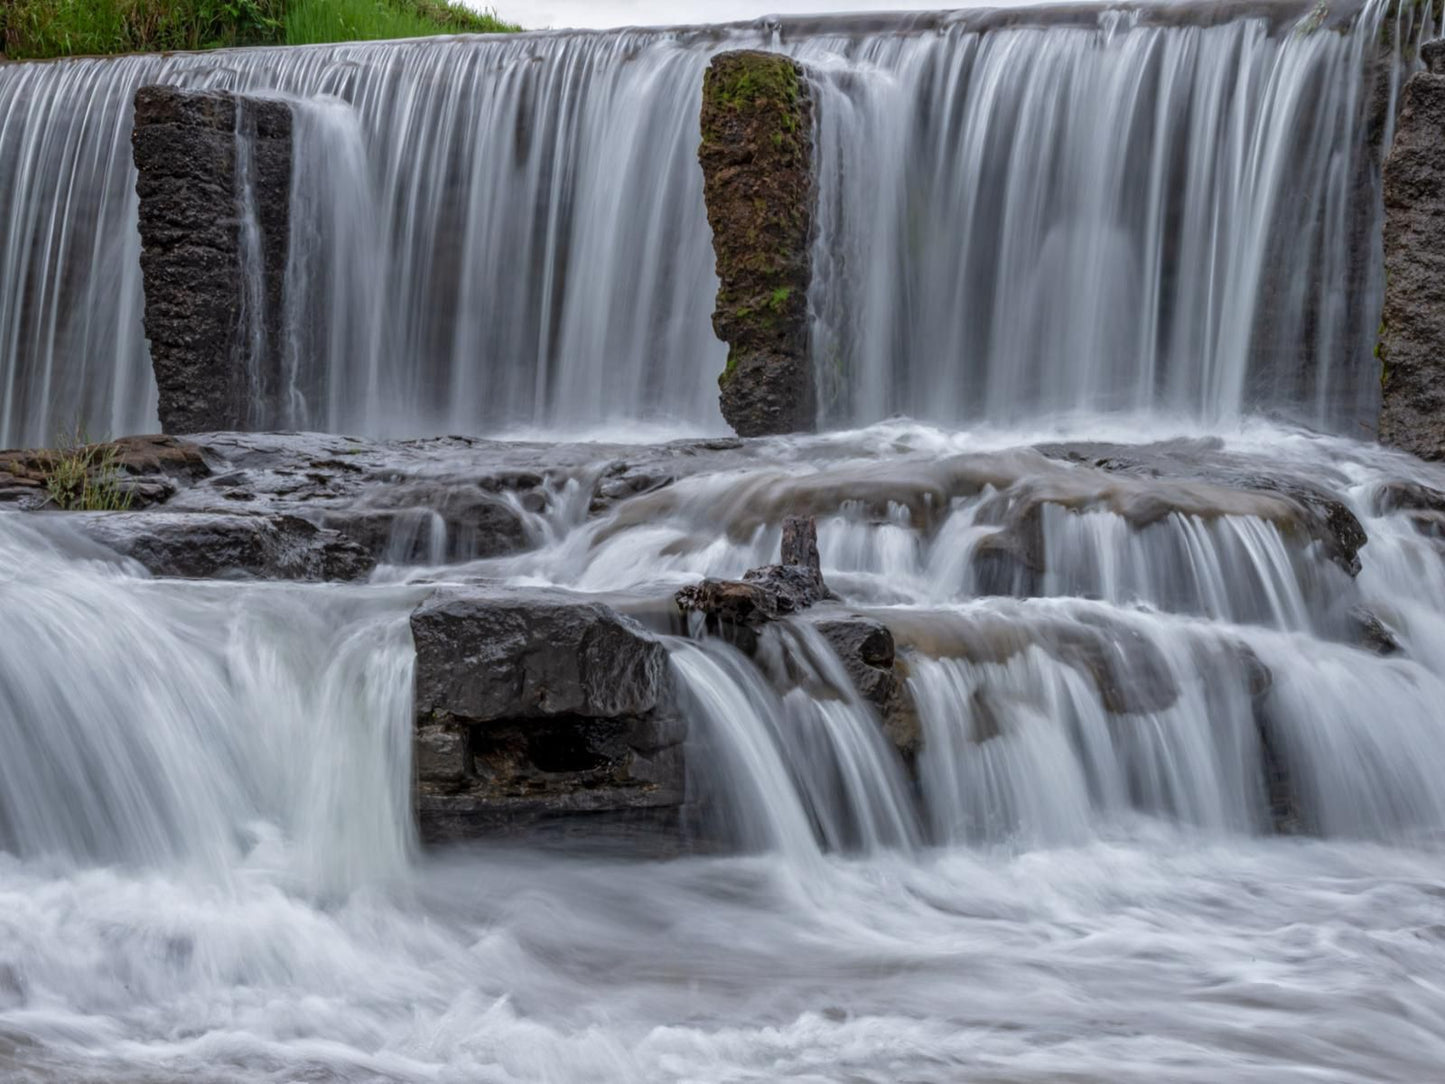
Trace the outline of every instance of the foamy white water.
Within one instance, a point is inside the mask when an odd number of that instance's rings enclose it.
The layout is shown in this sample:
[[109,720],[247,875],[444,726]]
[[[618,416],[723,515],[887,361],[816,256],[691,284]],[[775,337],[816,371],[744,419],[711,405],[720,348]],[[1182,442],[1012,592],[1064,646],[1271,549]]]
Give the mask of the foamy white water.
[[[159,580],[87,540],[62,516],[0,511],[0,1080],[22,1082],[941,1082],[1365,1082],[1434,1080],[1445,1060],[1445,571],[1439,509],[1397,507],[1400,482],[1445,493],[1445,469],[1346,438],[1374,408],[1377,258],[1353,247],[1376,227],[1367,59],[1380,33],[1409,44],[1434,28],[1375,0],[1314,20],[1304,4],[1006,17],[986,13],[273,50],[0,67],[0,445],[43,441],[81,416],[98,432],[151,428],[156,406],[144,343],[128,115],[135,87],[155,81],[280,92],[298,103],[285,398],[271,424],[386,435],[455,431],[640,440],[718,431],[711,255],[695,159],[697,91],[708,57],[726,47],[784,48],[807,61],[818,98],[821,222],[812,299],[820,385],[833,433],[665,452],[703,465],[593,511],[594,488],[627,453],[599,445],[550,467],[521,553],[476,561],[431,507],[401,520],[372,582],[346,585]],[[498,844],[423,852],[411,827],[411,609],[439,583],[487,581],[571,590],[656,616],[679,586],[774,561],[785,514],[813,514],[834,606],[892,629],[923,744],[910,771],[806,614],[771,631],[755,661],[717,640],[667,638],[671,675],[687,725],[688,789],[711,849],[672,862]],[[368,458],[474,489],[477,447],[457,442]],[[1407,56],[1381,58],[1384,137]]]
[[[1389,622],[1403,650],[1383,658],[1348,642],[1307,581],[1336,567],[1317,545],[1231,512],[1206,529],[1164,522],[1136,533],[1107,525],[1109,511],[1044,516],[1044,538],[1092,569],[1145,567],[1183,542],[1225,583],[1271,584],[1284,605],[1238,614],[1211,608],[1200,586],[1134,576],[1092,597],[984,597],[941,571],[981,525],[970,500],[946,502],[926,527],[904,478],[927,490],[962,454],[991,463],[994,495],[1068,479],[1082,493],[1100,480],[994,435],[900,425],[758,446],[756,466],[699,475],[585,519],[570,480],[537,525],[540,547],[517,557],[447,566],[383,568],[370,586],[157,582],[74,537],[63,520],[0,515],[6,574],[0,581],[0,839],[0,1064],[10,1080],[196,1081],[1155,1080],[1426,1080],[1445,1053],[1445,941],[1440,932],[1445,586],[1438,549],[1398,512],[1374,513],[1379,486],[1398,477],[1442,486],[1440,470],[1367,446],[1254,425],[1226,438],[1220,451],[1265,470],[1313,468],[1367,525],[1360,576],[1330,581]],[[864,703],[802,690],[848,684],[807,625],[784,630],[780,645],[803,686],[786,694],[726,645],[673,641],[673,672],[690,725],[690,783],[738,854],[651,862],[494,846],[421,854],[409,843],[407,612],[428,588],[405,581],[490,576],[646,597],[704,572],[729,574],[772,555],[776,529],[749,517],[799,501],[852,495],[820,523],[825,574],[851,605],[892,625],[907,663],[925,737],[915,793]],[[1275,836],[1263,758],[1288,762],[1304,836]],[[1068,646],[1093,629],[1117,652],[1098,667]],[[893,507],[866,512],[871,493],[892,493]]]

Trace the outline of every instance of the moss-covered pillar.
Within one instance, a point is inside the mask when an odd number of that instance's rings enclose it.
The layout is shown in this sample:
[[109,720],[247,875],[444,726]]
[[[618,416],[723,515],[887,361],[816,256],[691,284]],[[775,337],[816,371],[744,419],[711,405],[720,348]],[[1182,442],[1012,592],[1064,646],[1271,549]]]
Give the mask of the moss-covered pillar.
[[784,55],[754,51],[732,51],[715,55],[703,81],[700,156],[709,224],[712,230],[719,287],[713,325],[717,336],[729,345],[728,365],[719,380],[722,415],[740,436],[751,436],[812,430],[816,419],[816,396],[809,350],[807,292],[811,275],[810,243],[813,229],[815,190],[812,157],[812,102],[800,65]]
[[145,86],[136,91],[132,143],[137,174],[146,332],[159,393],[159,416],[165,433],[266,428],[275,422],[279,400],[284,272],[288,254],[292,129],[292,111],[285,101],[166,86]]
[[1384,202],[1385,294],[1377,353],[1382,365],[1382,398],[1379,439],[1429,460],[1445,459],[1445,42],[1437,41],[1423,46],[1420,53],[1428,68],[1413,75],[1404,89],[1393,147],[1384,165]]

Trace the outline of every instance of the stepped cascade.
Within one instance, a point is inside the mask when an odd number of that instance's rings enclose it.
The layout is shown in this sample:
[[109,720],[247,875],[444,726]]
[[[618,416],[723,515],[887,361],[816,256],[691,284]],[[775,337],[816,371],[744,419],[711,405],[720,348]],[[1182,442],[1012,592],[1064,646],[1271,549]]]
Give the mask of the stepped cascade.
[[[0,64],[0,448],[0,497],[0,1079],[22,1081],[1284,1081],[1430,1080],[1444,1061],[1445,466],[1378,443],[1384,162],[1439,11],[1430,2],[1342,4],[1267,3],[1029,8]],[[714,262],[747,249],[710,235],[704,169],[746,168],[745,137],[699,160],[704,76],[720,52],[784,52],[798,62],[812,119],[809,223],[805,304],[785,292],[787,361],[813,365],[816,432],[731,437],[717,405],[729,350],[713,328],[759,315]],[[182,420],[165,436],[146,331],[159,295],[147,245],[217,244],[187,258],[237,295],[193,327],[267,358],[222,432]],[[181,160],[241,210],[208,223],[134,161],[175,154],[177,131],[131,136],[139,89],[141,123],[193,124],[208,162]],[[290,138],[284,252],[252,201],[284,160],[260,132]],[[116,441],[46,450],[77,423]],[[1391,265],[1429,268],[1397,229]],[[194,232],[160,236],[143,198]],[[196,343],[154,336],[158,369]],[[729,108],[728,62],[715,65],[713,111]],[[209,410],[204,364],[179,389]],[[747,211],[749,177],[731,173],[726,197]],[[1401,141],[1429,160],[1428,131]]]

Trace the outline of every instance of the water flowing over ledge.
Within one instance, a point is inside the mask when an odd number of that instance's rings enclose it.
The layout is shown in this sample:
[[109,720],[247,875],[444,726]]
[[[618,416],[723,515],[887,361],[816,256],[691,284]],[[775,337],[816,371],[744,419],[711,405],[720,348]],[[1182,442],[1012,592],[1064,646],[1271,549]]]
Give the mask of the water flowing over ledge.
[[[147,429],[156,409],[140,323],[128,109],[135,87],[154,80],[285,93],[296,109],[286,421],[330,432],[200,434],[192,446],[143,437],[125,446],[141,508],[117,512],[11,511],[44,498],[42,455],[0,467],[0,1077],[17,1081],[717,1082],[753,1079],[1128,1081],[1430,1080],[1445,1060],[1440,858],[1445,840],[1445,468],[1358,440],[1376,378],[1354,342],[1374,324],[1374,177],[1405,55],[1367,63],[1378,40],[1415,41],[1414,6],[1367,3],[1320,18],[1298,5],[1249,2],[1105,12],[1067,8],[0,66],[0,446],[44,439],[82,414],[96,430]],[[695,157],[698,81],[711,53],[745,44],[801,56],[818,93],[822,223],[811,300],[827,433],[800,438],[638,440],[718,430],[712,272]],[[517,725],[542,721],[564,736],[592,725],[616,746],[653,724],[683,724],[645,750],[684,758],[667,856],[647,862],[591,830],[609,785],[579,742],[538,763]],[[549,645],[524,612],[534,599],[642,645],[648,692],[668,691],[667,718],[600,649],[582,681],[553,656],[528,691],[552,716],[483,709],[419,719],[422,669],[494,689]],[[813,517],[828,598],[763,626],[746,650],[679,612],[675,592],[774,562],[790,516]],[[463,760],[469,801],[499,777],[533,803],[561,776],[585,781],[560,839],[420,847],[424,776]],[[426,649],[417,614],[450,596],[519,619],[474,652]],[[868,693],[834,635],[838,624],[887,633],[888,699]],[[542,436],[535,442],[398,434],[505,429]],[[500,714],[506,733],[488,749],[472,739]],[[1249,415],[1260,408],[1306,420],[1314,430]]]
[[[1101,444],[1133,427],[1098,422],[1083,443],[897,424],[798,440],[686,442],[677,446],[503,445],[461,440],[373,445],[348,438],[236,434],[202,439],[217,472],[171,498],[173,520],[213,504],[255,512],[309,499],[334,512],[400,484],[471,488],[488,466],[543,497],[515,503],[525,535],[510,554],[466,559],[478,536],[415,545],[403,528],[370,585],[161,580],[85,537],[85,519],[0,513],[0,914],[1,1061],[21,1074],[247,1080],[311,1073],[420,1082],[448,1072],[519,1080],[726,1078],[750,1065],[851,1066],[861,1080],[946,1080],[995,1058],[1100,1080],[1155,1073],[1183,1028],[1203,1077],[1245,1066],[1262,1078],[1311,1064],[1325,1080],[1405,1076],[1441,1057],[1438,996],[1399,975],[1438,968],[1436,857],[1445,821],[1437,705],[1445,698],[1445,572],[1429,515],[1392,502],[1401,485],[1445,491],[1445,473],[1394,452],[1257,424],[1226,440]],[[787,621],[755,662],[719,641],[665,639],[688,727],[689,792],[708,806],[709,832],[741,853],[658,864],[502,848],[427,856],[415,852],[408,803],[412,657],[404,616],[440,584],[546,585],[647,615],[699,575],[734,576],[776,552],[776,512],[803,506],[819,515],[823,569],[846,611],[888,623],[896,635],[922,732],[915,782],[812,623]],[[1306,476],[1359,520],[1370,539],[1353,557],[1329,546],[1259,478]],[[973,577],[991,542],[1031,522],[1038,528],[1040,575],[991,587]],[[1363,606],[1389,625],[1394,646],[1361,643],[1349,615]],[[1288,764],[1293,806],[1280,811],[1264,783],[1272,762]],[[1106,1042],[1092,1019],[1101,1011],[1129,1018],[1129,1033]],[[1268,1019],[1272,1044],[1240,1050],[1237,1037]],[[1032,1040],[1043,1012],[1054,1037],[1041,1061]],[[1304,996],[1321,974],[1350,977],[1328,993]]]
[[1212,420],[1262,408],[1354,433],[1378,398],[1369,349],[1378,311],[1376,159],[1405,62],[1376,43],[1416,41],[1413,6],[1370,2],[1317,28],[1292,4],[1099,11],[1071,8],[602,34],[577,33],[0,66],[0,446],[45,442],[80,418],[95,432],[132,432],[154,427],[154,389],[144,345],[128,117],[135,88],[149,82],[272,90],[306,99],[296,160],[293,312],[320,308],[292,345],[292,423],[376,435],[587,427],[626,419],[716,431],[715,381],[725,358],[707,323],[716,286],[696,164],[698,87],[710,54],[728,47],[782,48],[805,61],[817,85],[822,219],[815,248],[814,351],[827,418],[853,424],[901,412],[943,422],[1026,417],[1055,409],[1162,408]]

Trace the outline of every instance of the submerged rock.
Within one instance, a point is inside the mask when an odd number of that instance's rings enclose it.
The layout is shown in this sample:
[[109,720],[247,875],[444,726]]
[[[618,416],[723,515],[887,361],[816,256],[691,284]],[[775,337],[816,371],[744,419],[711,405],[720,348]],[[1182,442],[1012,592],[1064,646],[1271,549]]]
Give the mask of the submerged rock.
[[652,848],[677,844],[684,791],[682,743],[686,727],[674,707],[664,648],[655,636],[607,606],[558,591],[480,588],[441,590],[414,611],[410,622],[416,649],[415,690],[416,801],[422,837],[431,843],[515,832],[628,834]]
[[727,367],[719,379],[722,414],[740,436],[756,436],[814,429],[816,418],[814,382],[808,347],[807,291],[811,280],[811,242],[814,200],[811,97],[800,65],[789,57],[772,52],[734,51],[714,55],[703,83],[699,160],[719,282],[713,327],[729,348]]
[[246,577],[298,580],[354,580],[366,577],[375,565],[374,559],[348,538],[295,516],[148,511],[130,512],[72,513],[68,520],[85,536],[145,566],[153,575],[183,578],[223,578]]
[[[721,637],[751,656],[759,655],[761,635],[770,623],[805,612],[819,604],[838,601],[822,579],[815,521],[810,517],[795,516],[784,519],[781,548],[783,563],[749,570],[741,581],[705,580],[677,591],[674,601],[683,614],[701,614],[707,633]],[[921,745],[921,730],[916,710],[907,692],[891,631],[881,621],[855,614],[819,616],[812,624],[840,658],[857,693],[879,710],[886,736],[910,767]],[[772,668],[774,682],[782,692],[795,684],[786,661]]]
[[[1287,538],[1317,543],[1330,561],[1352,577],[1360,572],[1359,552],[1369,541],[1363,526],[1349,508],[1316,480],[1286,469],[1261,468],[1256,459],[1227,452],[1218,438],[1200,438],[1141,445],[1088,442],[1037,446],[1044,455],[1119,476],[1123,487],[1111,493],[1074,497],[1032,487],[1033,498],[1073,508],[1102,507],[1120,514],[1136,529],[1147,527],[1174,513],[1210,520],[1225,516],[1252,516],[1272,524]],[[1336,476],[1342,490],[1349,480]]]

